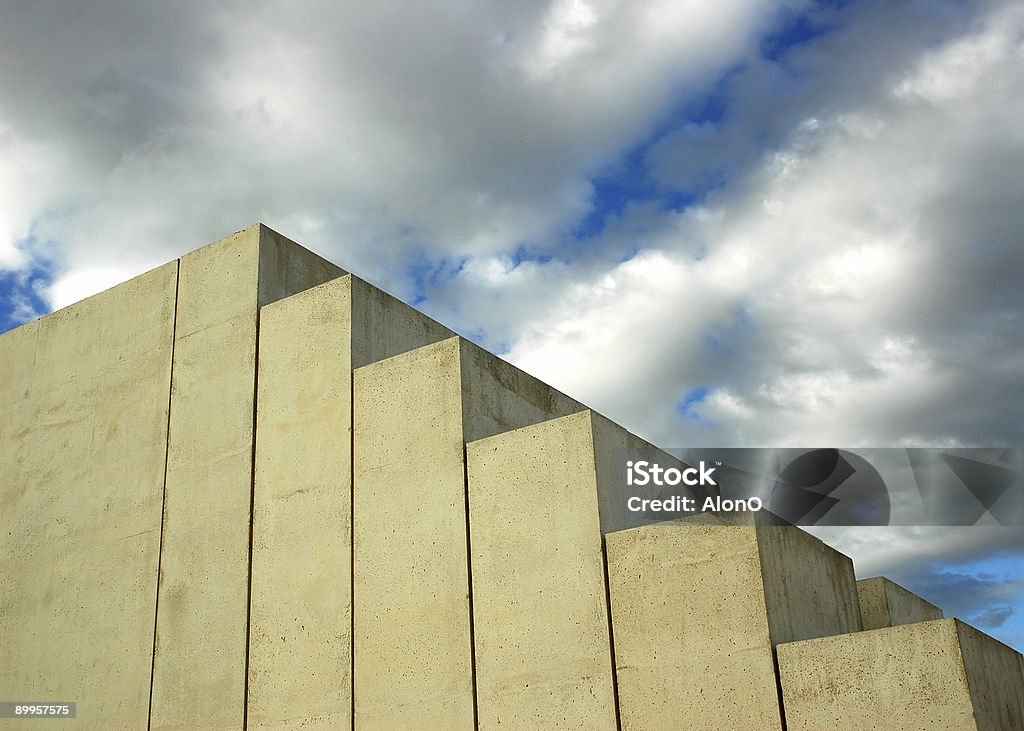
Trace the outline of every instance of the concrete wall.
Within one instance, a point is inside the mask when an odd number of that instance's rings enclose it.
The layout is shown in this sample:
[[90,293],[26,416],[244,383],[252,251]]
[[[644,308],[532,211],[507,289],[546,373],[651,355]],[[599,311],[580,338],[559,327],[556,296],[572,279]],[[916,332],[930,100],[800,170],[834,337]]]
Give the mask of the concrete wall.
[[704,729],[781,729],[781,723],[760,562],[754,528],[666,523],[607,534],[606,544],[620,712],[623,729],[699,728]]
[[599,497],[602,531],[608,533],[687,516],[685,512],[674,513],[655,511],[630,511],[628,505],[629,498],[634,496],[652,500],[669,498],[673,495],[691,497],[697,500],[696,506],[702,506],[705,496],[717,494],[717,488],[689,488],[683,486],[628,485],[626,477],[626,466],[629,461],[645,460],[665,468],[688,469],[688,465],[600,415],[594,414],[593,423],[596,466],[598,473]]
[[351,506],[352,368],[451,336],[449,330],[353,276],[344,276],[265,307],[261,310],[253,527],[248,726],[252,728],[338,728],[351,726],[352,699],[351,648]]
[[605,570],[598,502],[599,487],[596,466],[592,412],[585,411],[467,444],[474,633],[479,729],[614,729],[617,725]]
[[953,620],[955,624],[959,646],[970,689],[972,705],[979,729],[1024,729],[1024,657],[1011,648],[958,620]]
[[475,720],[464,443],[581,409],[575,402],[461,339],[453,338],[355,370],[354,379],[354,475],[353,479],[355,719],[358,728],[472,728]]
[[773,524],[770,514],[764,513],[758,517],[768,523],[759,527],[757,534],[769,627],[773,644],[858,631],[862,628],[854,569],[851,559],[810,534],[794,526]]
[[[241,725],[244,707],[257,306],[341,273],[337,268],[259,224],[122,285],[0,338],[1,371],[15,375],[0,381],[0,401],[6,402],[0,426],[0,479],[8,506],[2,600],[13,605],[2,615],[13,627],[0,644],[19,661],[2,664],[20,677],[4,688],[53,689],[45,696],[80,701],[80,727],[140,727],[150,717],[154,728]],[[62,643],[37,639],[65,635],[75,651],[56,651]],[[34,502],[33,519],[20,515]]]
[[899,585],[883,577],[876,577],[857,581],[857,589],[859,598],[863,629],[868,630],[939,619],[944,616],[941,609]]
[[245,715],[246,660],[258,306],[265,300],[312,286],[341,274],[341,270],[300,247],[288,243],[260,224],[183,257],[180,261],[174,349],[151,716],[152,728],[239,727]]
[[[172,350],[177,262],[172,263],[0,337],[0,688],[4,700],[62,700],[79,702],[77,728],[145,728],[148,716]],[[0,728],[22,728],[24,721],[0,719]]]
[[788,730],[793,731],[816,731],[824,728],[853,731],[868,728],[885,728],[894,731],[928,729],[1024,729],[1024,683],[1019,670],[1019,654],[951,618],[780,645],[777,652]]

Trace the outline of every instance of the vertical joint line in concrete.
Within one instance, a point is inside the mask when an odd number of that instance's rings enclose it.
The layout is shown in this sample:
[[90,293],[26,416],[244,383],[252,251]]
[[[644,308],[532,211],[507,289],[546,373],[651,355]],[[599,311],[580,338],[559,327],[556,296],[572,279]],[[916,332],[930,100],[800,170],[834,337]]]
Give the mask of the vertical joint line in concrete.
[[165,462],[162,488],[156,590],[154,609],[153,634],[149,704],[147,716],[147,731],[152,728],[153,699],[155,680],[155,668],[157,648],[157,634],[159,611],[160,586],[161,582],[164,529],[166,518],[167,474],[171,441],[170,436],[172,399],[174,380],[174,363],[179,295],[181,258],[176,261],[175,273],[174,304],[172,322],[172,332],[170,344],[170,356],[167,403],[167,418],[165,438]]
[[354,505],[355,491],[354,466],[356,457],[354,440],[355,424],[355,383],[354,370],[350,361],[350,396],[349,400],[350,412],[349,451],[350,459],[349,500],[350,564],[349,630],[350,650],[350,673],[349,684],[351,709],[350,716],[351,731],[355,731],[355,712],[356,707],[355,696],[355,583],[354,579],[355,559],[355,536]]
[[252,398],[252,414],[250,490],[247,585],[246,602],[244,679],[243,707],[243,729],[247,729],[248,723],[249,689],[249,676],[251,633],[252,583],[254,519],[257,429],[260,350],[260,305],[257,299],[255,322],[255,351]]
[[[787,725],[785,714],[781,676],[771,622],[771,613],[768,609],[768,597],[766,593],[765,600],[765,606],[767,614],[769,638],[773,663],[774,680],[776,686],[779,717],[782,731],[786,731]],[[758,553],[759,575],[762,587],[767,586],[765,574],[765,559],[763,545],[755,519],[755,543]],[[766,530],[772,530],[778,528],[766,526]]]
[[613,699],[616,725],[616,729],[622,729],[621,719],[614,637],[612,614],[612,606],[610,596],[610,585],[605,537],[602,528],[601,535],[601,545],[603,580],[606,606],[611,670],[611,679],[613,687]]
[[[606,544],[600,505],[600,500],[598,500],[598,518],[601,550],[604,598],[605,599],[612,686],[616,728],[621,731],[622,726],[621,719],[619,693],[612,613],[612,605],[610,595],[610,584]],[[596,434],[595,417],[591,414],[589,420],[590,424],[591,454],[596,488],[600,483],[601,475],[598,463],[598,438]]]
[[771,650],[773,662],[773,668],[778,698],[778,703],[779,715],[781,726],[781,731],[787,731],[787,723],[784,702],[783,691],[781,683],[781,676],[776,648],[773,646]]
[[475,645],[475,628],[472,571],[472,554],[468,467],[468,455],[465,443],[463,443],[463,457],[465,516],[467,563],[468,595],[470,646],[471,676],[473,709],[473,727],[479,729],[477,675]]

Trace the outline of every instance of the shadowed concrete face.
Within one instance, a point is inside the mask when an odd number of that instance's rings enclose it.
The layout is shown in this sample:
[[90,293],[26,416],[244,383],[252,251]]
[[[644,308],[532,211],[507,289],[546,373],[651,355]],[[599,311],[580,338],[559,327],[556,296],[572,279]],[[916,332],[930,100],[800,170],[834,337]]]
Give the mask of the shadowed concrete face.
[[248,726],[255,728],[348,728],[351,724],[351,489],[352,369],[451,336],[449,330],[359,279],[347,275],[265,307],[261,311],[253,533]]
[[944,616],[941,609],[899,585],[881,576],[857,581],[857,588],[860,604],[863,629],[869,630],[940,619]]
[[577,403],[460,338],[454,338],[355,370],[354,381],[354,625],[356,726],[367,728],[473,728],[474,701],[464,443],[582,409]]
[[[77,728],[146,728],[148,713],[172,347],[177,261],[0,337],[0,587],[0,692],[5,700],[78,700]],[[25,727],[22,719],[0,719],[0,729]]]
[[1024,728],[1024,685],[1019,654],[995,640],[954,619],[925,622],[782,645],[778,647],[778,663],[788,728],[794,731],[815,731],[825,728],[854,731],[869,728],[883,728],[895,731],[929,729],[976,729],[995,730]]

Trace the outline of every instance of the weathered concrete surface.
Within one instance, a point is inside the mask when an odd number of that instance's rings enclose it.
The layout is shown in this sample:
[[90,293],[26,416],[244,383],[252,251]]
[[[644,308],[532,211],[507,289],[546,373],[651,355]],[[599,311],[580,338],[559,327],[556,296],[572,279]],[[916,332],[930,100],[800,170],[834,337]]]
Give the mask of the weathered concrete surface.
[[[0,693],[4,700],[65,700],[78,702],[77,729],[146,728],[148,715],[172,349],[177,261],[37,321],[0,336]],[[22,719],[0,719],[0,728],[23,728]]]
[[261,309],[253,527],[248,723],[250,728],[347,728],[351,726],[351,496],[352,368],[452,336],[449,330],[359,279],[347,275],[269,305]]
[[777,524],[769,513],[759,513],[757,536],[770,633],[773,644],[859,631],[861,623],[855,575],[851,559],[805,531],[793,526]]
[[338,268],[259,224],[183,257],[179,263],[177,318],[175,331],[164,514],[151,715],[152,728],[236,728],[242,726],[245,710],[246,658],[258,307],[274,298],[305,289],[344,273]]
[[582,409],[577,403],[460,338],[452,338],[354,371],[354,480],[353,484],[354,582],[355,723],[358,728],[473,728],[474,702],[464,443]]
[[686,728],[719,729],[781,729],[760,565],[755,537],[742,529],[719,527],[685,528],[672,522],[607,534],[606,540],[620,711],[623,729],[663,729]]
[[863,630],[869,630],[927,621],[944,618],[941,609],[899,585],[883,577],[875,577],[858,581],[857,588],[860,604]]
[[894,731],[929,729],[1024,729],[1024,678],[1021,674],[1020,657],[1015,651],[952,618],[781,645],[777,648],[779,671],[789,731],[884,729]]
[[1020,653],[965,623],[956,620],[957,636],[970,689],[974,714],[980,729],[1024,729],[1024,672],[1018,675],[1015,671],[1024,661]]
[[602,538],[598,504],[599,480],[595,462],[594,421],[607,422],[588,410],[467,444],[474,628],[479,729],[616,729],[616,714]]
[[852,562],[797,528],[773,524],[772,516],[723,516],[707,515],[607,534],[606,545],[620,711],[623,729],[698,728],[707,729],[782,728],[772,649],[779,642],[794,638],[853,631],[860,629]]

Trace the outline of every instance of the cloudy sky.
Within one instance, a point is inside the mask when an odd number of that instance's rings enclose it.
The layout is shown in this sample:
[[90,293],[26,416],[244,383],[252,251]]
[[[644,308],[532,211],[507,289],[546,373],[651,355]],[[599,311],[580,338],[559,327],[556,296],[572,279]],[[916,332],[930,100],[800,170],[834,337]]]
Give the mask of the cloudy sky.
[[[460,332],[663,446],[1021,446],[1024,376],[1024,5],[1010,0],[718,0],[523,0],[516,2],[367,3],[260,0],[77,3],[0,1],[0,331],[8,330],[259,220],[421,308]],[[830,540],[855,557],[860,576],[884,572],[1005,641],[1024,649],[1024,534],[1001,529],[921,529],[832,533]]]

